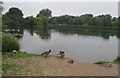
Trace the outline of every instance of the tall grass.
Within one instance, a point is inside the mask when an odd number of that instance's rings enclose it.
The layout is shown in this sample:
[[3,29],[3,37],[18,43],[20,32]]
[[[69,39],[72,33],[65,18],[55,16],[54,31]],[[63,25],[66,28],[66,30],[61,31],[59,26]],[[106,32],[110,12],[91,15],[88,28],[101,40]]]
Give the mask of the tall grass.
[[0,36],[2,34],[2,52],[7,52],[15,50],[19,50],[20,47],[18,38],[14,37],[12,34],[8,33],[3,33],[4,32],[0,33]]

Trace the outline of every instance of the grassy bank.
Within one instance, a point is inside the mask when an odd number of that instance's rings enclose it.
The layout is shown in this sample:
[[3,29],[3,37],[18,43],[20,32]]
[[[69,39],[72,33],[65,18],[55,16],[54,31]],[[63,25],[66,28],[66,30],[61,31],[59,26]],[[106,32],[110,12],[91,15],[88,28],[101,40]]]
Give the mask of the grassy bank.
[[[119,64],[120,64],[120,57],[117,57],[116,59],[112,61],[112,63]],[[101,64],[108,63],[104,61],[100,61],[95,63],[96,64]]]
[[[105,72],[107,71],[105,67],[104,66],[102,67],[96,64],[82,63],[76,61],[75,60],[73,64],[68,63],[68,60],[72,60],[69,58],[64,58],[62,59],[55,56],[49,56],[48,58],[44,58],[46,57],[39,55],[41,54],[31,54],[24,52],[20,52],[20,51],[17,53],[7,52],[5,53],[7,54],[2,56],[2,71],[3,69],[2,74],[4,76],[58,76],[56,75],[61,76],[67,76],[65,75],[70,76],[68,75],[73,76],[79,75],[77,76],[81,76],[85,75],[84,76],[88,75],[88,76],[92,75],[96,75],[97,74],[98,76],[101,71],[105,71]],[[98,71],[98,69],[101,69],[97,73],[95,72],[91,74],[90,73],[86,73],[87,69],[88,70],[92,72],[93,71]],[[9,58],[5,56],[8,55],[9,55],[11,54],[14,56]],[[107,73],[108,74],[114,74],[112,70],[111,72]],[[116,73],[116,67],[117,65],[114,67],[113,68],[115,71]],[[80,74],[83,73],[84,73],[85,71],[85,74]],[[74,73],[72,72],[73,70],[74,72]],[[104,73],[103,74],[104,76]]]
[[[24,52],[18,51],[17,53],[7,52],[6,51],[4,56],[3,54],[2,57],[2,69],[3,73],[2,71],[4,77],[4,75],[15,75],[23,68],[27,66],[20,64],[22,65],[18,65],[14,62],[18,59],[22,59],[26,60],[26,58],[34,57],[35,55],[35,57],[39,56],[43,57],[41,55],[35,54],[31,54]],[[12,53],[12,57],[8,58],[6,55],[11,55]],[[27,69],[27,71],[28,71],[28,70]]]

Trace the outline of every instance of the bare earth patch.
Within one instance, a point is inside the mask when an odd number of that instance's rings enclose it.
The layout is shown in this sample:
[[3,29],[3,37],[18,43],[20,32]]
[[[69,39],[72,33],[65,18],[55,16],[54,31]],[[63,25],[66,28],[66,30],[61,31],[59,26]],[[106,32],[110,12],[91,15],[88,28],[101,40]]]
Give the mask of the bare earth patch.
[[[6,60],[9,61],[9,64],[15,64],[19,67],[16,72],[12,70],[12,71],[10,69],[3,75],[8,76],[12,76],[12,75],[19,76],[118,76],[118,65],[116,64],[113,65],[113,67],[106,68],[105,65],[101,64],[102,65],[96,64],[83,63],[75,61],[73,64],[68,63],[67,61],[71,59],[69,58],[62,58],[64,59],[57,57],[48,57],[48,58],[36,56],[34,57],[25,58],[13,59],[11,58]],[[10,72],[12,72],[16,73],[11,75]]]

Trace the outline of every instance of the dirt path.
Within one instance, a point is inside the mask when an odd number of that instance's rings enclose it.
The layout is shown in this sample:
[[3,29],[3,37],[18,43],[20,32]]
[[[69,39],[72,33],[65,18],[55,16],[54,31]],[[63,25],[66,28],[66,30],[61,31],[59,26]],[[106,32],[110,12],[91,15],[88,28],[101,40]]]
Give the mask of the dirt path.
[[[21,76],[19,75],[26,76],[42,76],[40,75],[45,76],[117,76],[118,74],[118,65],[116,64],[115,63],[113,67],[106,68],[104,65],[102,65],[82,63],[76,61],[72,64],[71,64],[66,61],[70,60],[69,58],[65,58],[63,59],[56,57],[47,57],[49,58],[41,57],[37,57],[39,56],[35,57],[25,58],[15,59],[17,60],[12,59],[8,59],[9,63],[13,63],[19,66],[20,67],[19,71],[16,72],[16,75]],[[8,74],[6,75],[10,75],[9,72],[11,72],[9,69],[7,72]]]

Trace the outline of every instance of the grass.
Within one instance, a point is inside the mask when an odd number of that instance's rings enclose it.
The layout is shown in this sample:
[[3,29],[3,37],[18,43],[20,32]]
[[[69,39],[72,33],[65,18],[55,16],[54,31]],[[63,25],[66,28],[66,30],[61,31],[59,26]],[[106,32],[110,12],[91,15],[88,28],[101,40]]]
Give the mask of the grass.
[[[41,72],[43,71],[42,68],[45,67],[40,65],[38,66],[35,65],[34,67],[34,60],[33,62],[29,60],[33,57],[33,58],[40,57],[44,57],[44,55],[36,54],[31,54],[24,52],[18,51],[17,53],[7,52],[5,52],[5,55],[2,55],[2,75],[5,76],[20,76],[25,74],[26,75],[36,75],[36,74],[40,76],[42,76],[44,73]],[[9,58],[5,56],[7,55],[10,55],[11,53],[13,56]],[[52,55],[49,55],[51,56],[47,56],[50,57],[56,57]],[[22,63],[21,61],[22,59]]]
[[104,61],[100,61],[95,63],[93,64],[104,64],[106,62]]
[[12,75],[16,75],[16,74],[20,69],[21,67],[15,64],[2,64],[2,69],[3,73],[2,71],[3,75],[7,75],[7,73],[11,74]]
[[[18,51],[17,53],[7,52],[5,52],[5,55],[2,55],[2,67],[3,75],[2,73],[3,76],[14,75],[18,74],[18,73],[21,68],[23,69],[27,66],[21,65],[15,65],[17,64],[13,61],[20,58],[26,59],[25,58],[36,56],[40,56],[42,55],[34,54],[29,54],[25,52]],[[9,58],[7,57],[6,56],[6,55],[10,55],[11,53],[13,56]]]
[[[113,62],[111,63],[120,64],[120,57],[117,57],[116,59],[112,61]],[[104,61],[99,61],[94,63],[95,64],[100,64],[109,63]]]
[[120,64],[120,57],[117,57],[113,62],[113,63]]
[[[44,57],[44,55],[36,54],[31,54],[24,52],[18,51],[17,53],[7,52],[5,52],[5,55],[2,55],[2,75],[5,76],[12,76],[21,75],[21,73],[19,73],[19,71],[24,70],[24,71],[26,74],[30,74],[31,73],[32,75],[32,72],[27,69],[29,69],[28,66],[30,66],[26,63],[27,64],[22,64],[22,61],[21,64],[18,64],[19,61],[17,60],[24,59],[26,62],[27,58],[32,57]],[[6,55],[10,55],[11,53],[13,56],[9,58],[7,57],[6,56]],[[41,71],[43,70],[41,70],[36,74],[42,75]],[[49,55],[51,56],[47,56],[50,57],[55,57],[53,55]],[[32,67],[33,69],[36,67]]]
[[12,54],[13,56],[10,58],[14,59],[21,58],[25,58],[35,56],[40,56],[42,55],[35,54],[31,54],[24,52],[18,51],[17,53],[7,52],[6,51],[4,56],[3,54],[2,58],[3,60],[8,58],[5,56],[6,55]]
[[[2,57],[2,67],[3,73],[2,71],[3,74],[1,75],[6,76],[19,76],[23,74],[24,73],[26,74],[27,75],[34,74],[32,73],[37,74],[41,76],[45,73],[42,73],[43,70],[41,69],[44,67],[38,66],[40,65],[36,66],[37,65],[33,66],[34,65],[34,62],[28,62],[30,61],[27,62],[26,63],[27,59],[28,58],[30,59],[28,60],[32,59],[28,57],[31,57],[35,57],[33,56],[38,57],[43,57],[41,55],[37,54],[31,54],[24,52],[18,51],[18,53],[6,52],[6,55],[11,54],[14,56],[10,58],[9,58],[4,55]],[[118,58],[113,61],[114,63],[118,63],[118,60],[120,63],[120,58]],[[94,64],[103,64],[106,62],[102,61],[101,62],[97,62]],[[37,72],[35,72],[31,71],[38,68],[35,67],[39,67],[40,70],[37,71],[36,69]],[[21,60],[21,57],[24,63],[20,62],[19,64],[19,60]],[[48,57],[57,57],[52,55],[50,56]],[[31,68],[27,66],[30,66],[28,65],[32,66]],[[19,72],[24,72],[22,73]]]

